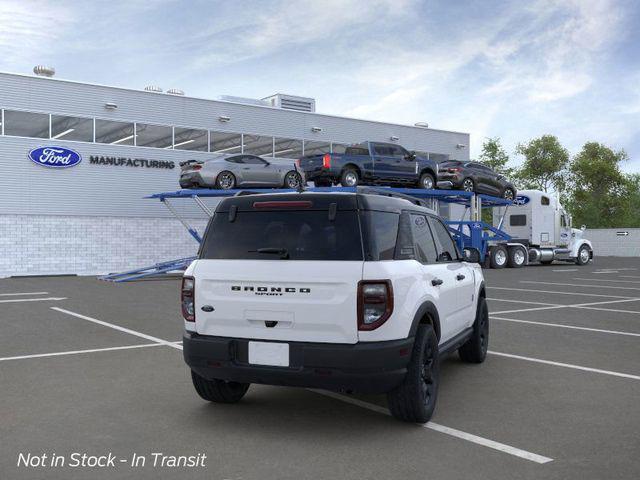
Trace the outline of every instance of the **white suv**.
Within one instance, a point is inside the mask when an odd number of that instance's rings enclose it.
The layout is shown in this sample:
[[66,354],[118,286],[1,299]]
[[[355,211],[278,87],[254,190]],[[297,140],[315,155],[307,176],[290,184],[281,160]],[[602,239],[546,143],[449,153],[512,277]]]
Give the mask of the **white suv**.
[[438,357],[457,349],[462,360],[479,364],[485,359],[488,341],[488,311],[481,267],[463,260],[444,223],[418,200],[385,195],[368,188],[353,193],[282,193],[237,196],[221,201],[209,223],[199,254],[185,273],[182,285],[182,312],[185,320],[184,359],[191,368],[193,383],[199,395],[209,401],[231,403],[241,400],[251,383],[322,388],[344,392],[387,393],[390,411],[400,420],[427,423],[434,410],[438,388]]

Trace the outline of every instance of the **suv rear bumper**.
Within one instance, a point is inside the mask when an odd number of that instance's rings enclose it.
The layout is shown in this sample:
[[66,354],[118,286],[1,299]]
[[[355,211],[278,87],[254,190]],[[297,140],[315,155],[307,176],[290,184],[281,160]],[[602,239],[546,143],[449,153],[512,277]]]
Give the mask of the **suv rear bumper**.
[[205,336],[186,331],[183,338],[183,352],[186,363],[199,375],[208,379],[219,379],[238,382],[326,389],[338,391],[350,391],[362,393],[383,393],[391,390],[402,382],[410,359],[414,337],[391,341],[350,344],[341,344],[289,342],[290,367],[274,367],[248,364],[248,339],[223,337]]

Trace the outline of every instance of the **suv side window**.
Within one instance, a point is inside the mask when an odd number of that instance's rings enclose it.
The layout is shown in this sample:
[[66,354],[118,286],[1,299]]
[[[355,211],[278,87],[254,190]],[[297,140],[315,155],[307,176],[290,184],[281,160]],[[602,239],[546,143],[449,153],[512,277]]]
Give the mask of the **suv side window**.
[[396,213],[376,211],[364,211],[361,215],[364,224],[366,245],[367,260],[372,261],[393,260],[395,252],[398,235],[399,221],[400,216]]
[[439,262],[455,261],[459,260],[459,257],[456,245],[444,224],[440,220],[430,217],[429,218],[429,223],[431,227],[436,244],[438,253],[437,260]]
[[437,252],[433,237],[427,219],[425,215],[411,213],[410,215],[411,229],[416,252],[416,259],[422,263],[434,263],[437,259]]

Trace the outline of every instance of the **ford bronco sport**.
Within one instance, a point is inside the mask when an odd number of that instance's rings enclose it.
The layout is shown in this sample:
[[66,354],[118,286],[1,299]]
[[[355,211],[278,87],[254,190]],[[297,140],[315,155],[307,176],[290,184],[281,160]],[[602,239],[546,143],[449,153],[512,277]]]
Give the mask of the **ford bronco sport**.
[[280,193],[236,196],[221,201],[209,223],[197,258],[185,272],[182,283],[182,312],[184,319],[184,359],[191,369],[192,381],[198,394],[207,401],[230,403],[240,401],[252,383],[320,388],[343,392],[386,393],[390,410],[396,418],[411,422],[428,422],[435,408],[439,381],[438,358],[457,349],[462,361],[480,363],[485,359],[488,342],[488,311],[481,268],[462,258],[444,223],[418,200],[360,187],[355,193]]

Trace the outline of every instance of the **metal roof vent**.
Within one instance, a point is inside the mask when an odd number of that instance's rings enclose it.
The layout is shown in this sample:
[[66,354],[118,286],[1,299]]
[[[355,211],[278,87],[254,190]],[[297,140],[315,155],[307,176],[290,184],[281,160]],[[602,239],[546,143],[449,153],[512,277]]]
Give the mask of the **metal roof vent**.
[[315,112],[315,99],[307,97],[302,97],[283,94],[276,94],[262,99],[269,102],[274,107],[305,112]]
[[160,87],[159,86],[149,85],[150,86],[145,86],[144,90],[149,92],[162,93],[163,91],[164,90]]
[[42,65],[38,65],[33,68],[33,71],[35,75],[46,77],[53,77],[55,74],[55,68]]
[[179,89],[173,88],[166,91],[167,94],[182,96],[186,95],[185,94],[185,92]]

